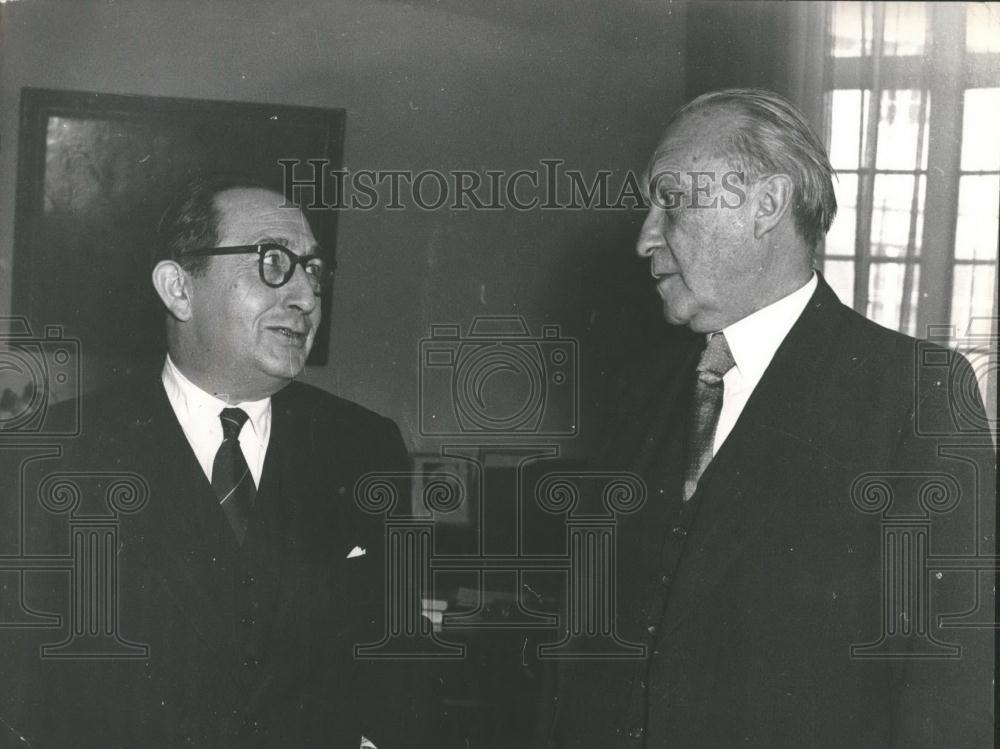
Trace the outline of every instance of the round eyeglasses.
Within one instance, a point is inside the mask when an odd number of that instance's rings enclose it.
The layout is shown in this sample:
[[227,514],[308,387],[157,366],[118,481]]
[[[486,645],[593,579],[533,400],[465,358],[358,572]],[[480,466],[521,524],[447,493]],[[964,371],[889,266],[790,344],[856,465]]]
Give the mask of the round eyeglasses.
[[289,249],[277,243],[262,243],[253,245],[231,246],[190,250],[182,252],[182,256],[208,256],[257,253],[259,277],[264,284],[273,288],[281,287],[291,280],[297,266],[301,265],[314,293],[321,294],[327,287],[332,278],[335,262],[316,254],[298,255]]

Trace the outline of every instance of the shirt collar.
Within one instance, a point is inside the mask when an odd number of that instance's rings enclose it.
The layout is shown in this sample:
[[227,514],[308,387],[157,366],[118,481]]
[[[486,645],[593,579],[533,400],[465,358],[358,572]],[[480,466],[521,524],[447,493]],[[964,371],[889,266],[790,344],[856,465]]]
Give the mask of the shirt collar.
[[799,289],[722,329],[740,376],[753,381],[758,381],[770,363],[778,348],[806,307],[818,284],[817,274],[813,272],[808,282]]
[[259,400],[229,404],[203,390],[188,379],[177,367],[167,353],[162,375],[162,380],[170,400],[180,406],[191,420],[203,423],[219,424],[219,413],[226,407],[238,407],[247,413],[252,428],[257,439],[263,439],[267,432],[267,421],[270,417],[270,397]]

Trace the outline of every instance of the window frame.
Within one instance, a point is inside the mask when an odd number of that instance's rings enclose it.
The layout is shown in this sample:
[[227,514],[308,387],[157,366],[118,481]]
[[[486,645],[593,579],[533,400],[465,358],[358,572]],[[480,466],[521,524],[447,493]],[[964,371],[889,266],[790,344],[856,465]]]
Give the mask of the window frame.
[[[956,265],[998,265],[996,256],[987,260],[955,258],[960,179],[963,175],[999,173],[993,170],[961,172],[961,157],[965,92],[974,88],[994,88],[1000,85],[994,72],[1000,70],[1000,53],[966,53],[966,4],[927,4],[927,30],[924,54],[881,56],[886,5],[872,2],[872,45],[859,57],[835,57],[827,36],[827,73],[824,83],[825,120],[828,148],[830,144],[833,90],[861,91],[863,112],[864,92],[869,93],[869,118],[875,118],[872,140],[876,140],[883,92],[889,90],[916,90],[929,92],[930,110],[926,133],[927,163],[925,169],[918,163],[913,170],[879,169],[874,165],[878,142],[868,144],[871,153],[862,155],[857,168],[836,171],[858,174],[854,254],[827,253],[824,241],[817,251],[817,264],[824,268],[827,261],[852,261],[854,268],[853,307],[862,314],[868,313],[872,265],[913,263],[918,277],[915,334],[923,338],[932,327],[940,330],[943,320],[955,328],[955,338],[961,338],[969,321],[951,320],[954,274]],[[924,192],[925,219],[920,230],[920,253],[913,257],[885,257],[872,255],[871,228],[875,178],[883,174],[904,174],[925,179]],[[832,32],[835,3],[827,6],[826,28]],[[994,288],[992,333],[996,336],[997,292]],[[901,312],[899,328],[905,328],[905,314]],[[933,221],[927,219],[933,206]]]

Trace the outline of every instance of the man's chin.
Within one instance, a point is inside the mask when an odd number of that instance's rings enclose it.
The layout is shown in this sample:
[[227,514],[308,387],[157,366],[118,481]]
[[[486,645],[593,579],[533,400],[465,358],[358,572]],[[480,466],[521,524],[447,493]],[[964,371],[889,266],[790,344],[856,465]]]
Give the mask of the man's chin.
[[696,311],[677,307],[672,305],[668,302],[664,300],[663,307],[664,320],[671,325],[685,327],[696,333],[707,333],[714,332],[720,328],[713,327],[713,321],[706,318],[705,314],[700,314]]
[[664,319],[668,324],[678,326],[687,326],[691,317],[681,309],[679,309],[668,301],[664,301],[662,307]]
[[308,354],[308,348],[298,351],[285,351],[269,356],[267,360],[261,363],[261,369],[269,376],[277,380],[282,380],[285,384],[299,376],[304,368]]

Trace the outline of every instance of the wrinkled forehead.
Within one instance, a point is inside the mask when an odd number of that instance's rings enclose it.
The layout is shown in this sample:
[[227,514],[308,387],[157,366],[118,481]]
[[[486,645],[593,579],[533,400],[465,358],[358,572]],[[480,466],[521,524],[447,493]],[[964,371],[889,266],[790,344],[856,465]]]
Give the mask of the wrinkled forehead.
[[689,117],[670,126],[662,137],[645,168],[642,178],[642,185],[648,185],[668,175],[673,182],[680,185],[686,185],[696,173],[723,173],[729,170],[726,154],[721,141],[722,130],[717,123],[706,122],[696,123]]
[[710,162],[721,159],[724,152],[722,140],[732,128],[732,121],[725,110],[717,107],[687,114],[671,124],[663,134],[650,160],[650,166],[672,164],[675,168],[696,169]]
[[220,246],[258,243],[262,241],[277,241],[294,250],[303,251],[316,247],[316,241],[304,214],[299,208],[286,202],[282,194],[262,188],[234,188],[221,192],[215,196],[214,203],[218,216],[218,238]]

